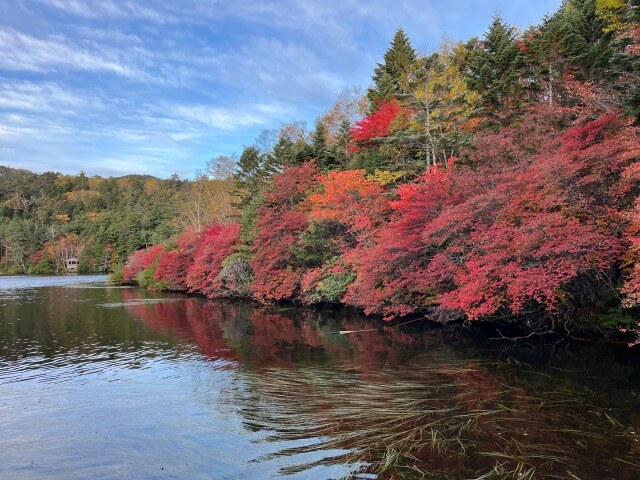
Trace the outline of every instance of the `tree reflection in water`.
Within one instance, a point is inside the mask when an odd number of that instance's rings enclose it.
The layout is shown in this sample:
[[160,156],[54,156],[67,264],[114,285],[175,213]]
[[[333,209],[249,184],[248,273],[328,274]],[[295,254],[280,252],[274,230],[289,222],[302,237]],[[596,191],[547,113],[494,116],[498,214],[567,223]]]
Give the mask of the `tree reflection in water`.
[[[246,429],[265,433],[267,440],[278,445],[274,452],[254,462],[294,457],[299,463],[283,463],[282,474],[298,472],[323,464],[352,464],[354,476],[366,472],[385,478],[436,478],[440,479],[497,478],[559,478],[638,479],[640,474],[638,432],[640,425],[636,399],[613,397],[614,393],[602,385],[585,385],[574,370],[529,365],[518,359],[517,352],[505,358],[445,339],[442,332],[409,331],[392,328],[335,336],[337,330],[358,330],[371,328],[371,322],[343,311],[329,313],[303,309],[275,310],[244,303],[208,301],[193,297],[173,302],[144,303],[128,301],[127,310],[158,332],[172,334],[184,342],[195,344],[205,357],[226,361],[237,371],[237,387],[228,392],[228,400],[243,417]],[[125,298],[137,299],[138,291],[125,291]]]

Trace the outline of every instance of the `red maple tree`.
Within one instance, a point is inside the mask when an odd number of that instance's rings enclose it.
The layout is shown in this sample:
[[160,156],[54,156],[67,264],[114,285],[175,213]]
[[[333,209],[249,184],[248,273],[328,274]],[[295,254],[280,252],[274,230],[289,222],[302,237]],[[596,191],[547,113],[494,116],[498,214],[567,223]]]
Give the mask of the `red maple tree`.
[[255,298],[264,301],[274,301],[294,298],[299,287],[304,272],[293,259],[293,248],[301,233],[307,228],[308,222],[307,208],[303,201],[315,185],[318,172],[315,162],[311,161],[298,166],[290,167],[273,178],[271,187],[265,196],[265,203],[258,211],[257,234],[254,249],[254,255],[250,262],[254,274],[251,289]]
[[222,296],[225,292],[224,283],[219,275],[223,267],[222,262],[235,251],[235,247],[240,238],[240,225],[236,223],[224,225],[218,224],[211,226],[201,233],[194,250],[193,263],[188,267],[185,282],[191,292],[198,291],[209,297]]
[[410,116],[411,112],[400,104],[398,100],[394,99],[390,101],[382,104],[372,113],[355,124],[350,131],[351,137],[354,142],[362,143],[367,142],[375,138],[388,136],[391,132],[392,127],[403,128],[406,124],[407,120]]
[[155,266],[165,252],[164,246],[160,245],[155,245],[146,249],[142,249],[135,252],[130,256],[128,262],[123,269],[123,280],[127,282],[133,281],[138,274],[144,270],[146,270]]

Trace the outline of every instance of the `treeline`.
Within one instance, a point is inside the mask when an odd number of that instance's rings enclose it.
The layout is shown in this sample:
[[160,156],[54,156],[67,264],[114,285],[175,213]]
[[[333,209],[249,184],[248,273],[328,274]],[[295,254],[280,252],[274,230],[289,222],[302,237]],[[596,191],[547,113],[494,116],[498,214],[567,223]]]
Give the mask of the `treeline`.
[[531,328],[554,328],[560,320],[565,327],[579,318],[599,326],[630,328],[635,321],[631,309],[640,301],[640,203],[637,199],[640,185],[640,11],[637,0],[569,0],[539,24],[519,33],[497,15],[483,37],[463,43],[445,42],[435,53],[419,55],[401,29],[397,32],[366,93],[347,89],[308,134],[298,122],[262,134],[255,145],[244,147],[232,178],[236,220],[187,229],[171,241],[132,254],[124,270],[124,280],[153,288],[200,292],[208,296],[242,296],[266,302],[344,303],[387,318],[428,313],[433,319],[515,319]]
[[[119,271],[130,254],[142,248],[169,240],[185,228],[199,228],[201,224],[224,220],[229,215],[230,201],[226,181],[213,179],[214,171],[203,172],[195,181],[184,181],[175,176],[167,180],[146,176],[132,175],[118,178],[88,177],[84,174],[67,175],[51,172],[40,174],[0,166],[0,274],[46,274],[67,272],[67,260],[77,259],[79,273],[102,273]],[[212,203],[217,203],[216,209],[208,208]]]

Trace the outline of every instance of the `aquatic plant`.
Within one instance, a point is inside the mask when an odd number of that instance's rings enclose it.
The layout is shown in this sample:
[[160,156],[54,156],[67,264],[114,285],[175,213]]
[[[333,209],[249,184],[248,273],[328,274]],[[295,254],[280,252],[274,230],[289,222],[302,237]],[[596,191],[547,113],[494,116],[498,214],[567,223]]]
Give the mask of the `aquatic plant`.
[[[633,448],[638,436],[607,413],[606,400],[588,391],[578,393],[567,386],[557,385],[545,374],[520,363],[508,365],[480,361],[428,358],[423,355],[401,369],[384,369],[375,373],[360,374],[343,370],[336,366],[335,372],[313,368],[271,369],[242,373],[247,392],[241,402],[246,427],[252,430],[268,432],[271,440],[296,445],[273,455],[293,456],[315,451],[333,452],[327,458],[286,468],[285,474],[312,468],[316,465],[344,462],[353,466],[353,479],[363,472],[390,479],[419,478],[492,480],[505,479],[556,479],[577,478],[573,472],[591,470],[595,476],[615,470],[617,479],[632,479],[638,472]],[[621,448],[604,459],[592,453],[599,443],[610,445],[611,438],[616,438]],[[499,380],[509,374],[509,382]]]

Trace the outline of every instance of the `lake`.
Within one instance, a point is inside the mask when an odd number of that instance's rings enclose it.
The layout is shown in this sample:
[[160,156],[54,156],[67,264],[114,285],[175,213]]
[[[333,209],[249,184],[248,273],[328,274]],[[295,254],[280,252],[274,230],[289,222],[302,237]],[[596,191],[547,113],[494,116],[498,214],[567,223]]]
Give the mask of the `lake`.
[[640,356],[625,347],[585,342],[523,345],[471,338],[467,331],[423,330],[414,325],[378,328],[376,323],[350,311],[260,307],[249,302],[219,301],[108,285],[104,276],[42,277],[0,277],[0,479],[330,479],[347,478],[524,479],[640,479]]

